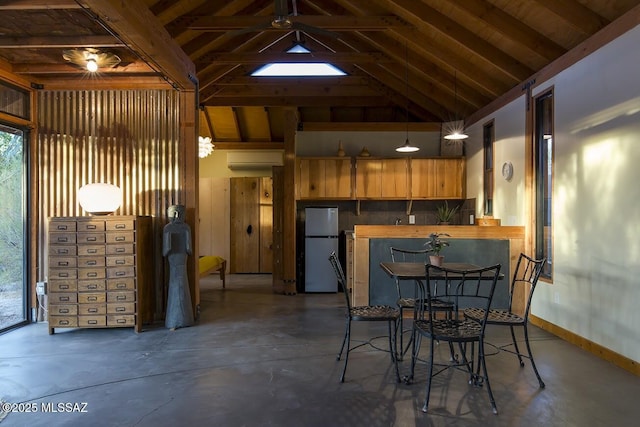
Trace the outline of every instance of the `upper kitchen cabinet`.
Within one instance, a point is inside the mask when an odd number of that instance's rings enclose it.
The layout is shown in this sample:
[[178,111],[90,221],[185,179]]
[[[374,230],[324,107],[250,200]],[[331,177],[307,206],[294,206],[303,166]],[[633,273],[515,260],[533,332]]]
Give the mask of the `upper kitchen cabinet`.
[[415,159],[411,158],[411,199],[463,199],[466,197],[465,158],[431,158]]
[[405,200],[409,198],[409,158],[391,159],[369,158],[358,158],[356,161],[356,184],[355,195],[356,199],[398,199]]
[[296,199],[300,200],[339,199],[352,199],[352,176],[351,171],[352,165],[351,158],[347,157],[333,157],[329,158],[296,158]]

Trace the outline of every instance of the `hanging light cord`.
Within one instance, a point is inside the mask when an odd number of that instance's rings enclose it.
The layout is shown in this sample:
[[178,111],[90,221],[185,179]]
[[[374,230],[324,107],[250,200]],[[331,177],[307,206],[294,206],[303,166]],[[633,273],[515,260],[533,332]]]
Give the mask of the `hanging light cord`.
[[408,53],[408,43],[405,43],[405,62],[406,66],[405,73],[406,97],[406,140],[408,143],[409,135],[408,137],[409,131],[409,102],[410,104],[409,97],[409,76]]

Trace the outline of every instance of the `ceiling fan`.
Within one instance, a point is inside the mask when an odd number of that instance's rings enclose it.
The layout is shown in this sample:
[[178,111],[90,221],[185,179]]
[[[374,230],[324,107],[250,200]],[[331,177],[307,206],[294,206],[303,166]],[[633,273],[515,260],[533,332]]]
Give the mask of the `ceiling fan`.
[[84,49],[69,49],[63,51],[63,58],[68,61],[83,68],[85,68],[89,71],[94,72],[101,68],[109,68],[114,67],[120,63],[121,59],[115,54],[98,50],[94,48],[86,48]]
[[337,33],[320,28],[308,25],[300,22],[296,22],[294,18],[297,16],[296,0],[292,0],[293,11],[293,15],[290,15],[288,9],[288,0],[275,0],[275,15],[271,20],[260,25],[240,30],[234,33],[239,34],[267,30],[282,30],[299,31],[312,34],[319,34],[334,38],[339,38]]

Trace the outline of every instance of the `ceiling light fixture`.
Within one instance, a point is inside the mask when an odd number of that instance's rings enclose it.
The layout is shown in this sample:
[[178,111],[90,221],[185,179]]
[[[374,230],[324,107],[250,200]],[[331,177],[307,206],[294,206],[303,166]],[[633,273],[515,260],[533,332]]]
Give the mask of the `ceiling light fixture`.
[[109,68],[117,66],[122,60],[115,54],[108,52],[104,52],[94,48],[87,48],[85,49],[69,49],[63,51],[63,58],[68,61],[91,72],[95,72],[102,68]]
[[404,144],[396,148],[396,152],[406,153],[410,153],[419,151],[419,147],[412,146],[409,141],[409,83],[408,79],[409,74],[408,53],[408,46],[409,45],[405,44],[405,57],[406,69],[405,74],[406,96],[406,139]]
[[462,140],[468,138],[468,136],[464,130],[464,120],[457,120],[457,73],[454,71],[454,112],[456,119],[452,122],[444,124],[447,132],[443,139],[452,140]]
[[199,144],[198,148],[199,148],[198,154],[200,158],[204,158],[211,154],[215,146],[212,144],[211,139],[210,137],[204,137],[200,136],[199,139]]

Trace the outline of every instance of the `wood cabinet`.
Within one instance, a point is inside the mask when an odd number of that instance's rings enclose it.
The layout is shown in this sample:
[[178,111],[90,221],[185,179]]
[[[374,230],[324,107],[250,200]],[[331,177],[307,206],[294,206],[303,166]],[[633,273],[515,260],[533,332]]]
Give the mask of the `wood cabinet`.
[[352,165],[351,158],[345,157],[336,157],[334,158],[300,158],[296,159],[296,200],[343,199],[352,199]]
[[136,332],[142,332],[142,324],[153,321],[153,291],[151,256],[151,217],[115,216],[111,217],[52,217],[49,222],[48,293],[48,311],[49,333],[53,335],[55,328],[83,327],[87,328],[134,327]]
[[356,199],[399,199],[404,200],[409,199],[409,158],[404,158],[382,159],[358,158],[356,161],[356,174],[355,195]]
[[466,197],[466,185],[465,162],[465,158],[439,158],[417,159],[412,158],[410,166],[411,168],[411,199],[462,199]]

